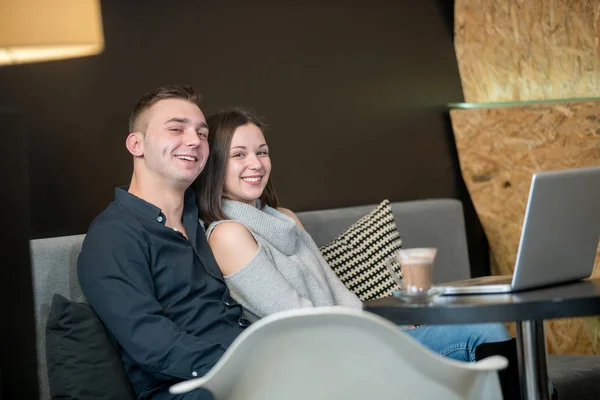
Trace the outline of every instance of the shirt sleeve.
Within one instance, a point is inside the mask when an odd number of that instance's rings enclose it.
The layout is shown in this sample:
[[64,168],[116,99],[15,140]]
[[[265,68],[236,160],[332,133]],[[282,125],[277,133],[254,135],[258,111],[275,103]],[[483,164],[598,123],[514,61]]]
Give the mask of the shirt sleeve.
[[310,308],[314,307],[312,302],[298,293],[281,273],[275,265],[265,248],[259,242],[259,251],[248,264],[234,274],[224,277],[233,297],[248,311],[255,316],[262,317],[284,310],[302,308]]
[[137,364],[160,380],[171,378],[189,379],[197,375],[202,375],[218,360],[225,350],[221,345],[207,342],[196,336],[188,334],[180,330],[173,321],[164,316],[162,307],[155,297],[154,281],[151,274],[150,261],[151,254],[149,242],[135,229],[117,221],[112,221],[92,226],[85,239],[78,261],[78,275],[81,287],[89,303],[122,349]]

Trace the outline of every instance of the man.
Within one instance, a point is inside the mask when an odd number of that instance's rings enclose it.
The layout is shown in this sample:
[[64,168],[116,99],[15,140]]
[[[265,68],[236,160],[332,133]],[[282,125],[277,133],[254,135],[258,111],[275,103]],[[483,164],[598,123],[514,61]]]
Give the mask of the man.
[[198,105],[199,97],[192,88],[184,86],[170,86],[160,88],[143,97],[132,111],[126,145],[133,158],[133,175],[129,186],[116,189],[114,201],[92,222],[78,260],[78,275],[84,294],[116,343],[127,373],[139,399],[211,399],[207,391],[195,391],[178,398],[168,393],[169,386],[177,382],[205,375],[249,322],[242,318],[242,308],[232,300],[219,269],[208,246],[198,215],[193,192],[189,187],[202,171],[209,153],[207,138],[209,133],[205,118]]

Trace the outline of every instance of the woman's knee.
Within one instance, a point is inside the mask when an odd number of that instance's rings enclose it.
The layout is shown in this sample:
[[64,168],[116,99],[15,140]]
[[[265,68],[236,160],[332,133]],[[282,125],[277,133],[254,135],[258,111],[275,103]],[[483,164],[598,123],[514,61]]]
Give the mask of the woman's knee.
[[478,324],[472,326],[473,330],[472,334],[473,334],[479,337],[479,342],[483,343],[492,342],[499,342],[504,341],[512,339],[511,338],[510,334],[506,327],[501,323],[489,323],[487,324]]

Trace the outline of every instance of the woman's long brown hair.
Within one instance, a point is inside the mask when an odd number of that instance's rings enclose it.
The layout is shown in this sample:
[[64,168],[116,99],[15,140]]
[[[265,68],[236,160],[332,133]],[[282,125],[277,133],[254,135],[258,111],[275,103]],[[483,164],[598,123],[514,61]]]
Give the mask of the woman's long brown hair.
[[[209,141],[210,154],[202,172],[196,181],[195,186],[200,217],[206,225],[219,220],[228,219],[222,209],[223,189],[232,138],[237,128],[249,124],[254,124],[265,134],[266,124],[256,116],[243,108],[235,107],[209,115],[207,119],[209,130]],[[278,207],[278,201],[272,181],[270,178],[265,188],[259,199],[261,206],[268,205],[274,208]]]

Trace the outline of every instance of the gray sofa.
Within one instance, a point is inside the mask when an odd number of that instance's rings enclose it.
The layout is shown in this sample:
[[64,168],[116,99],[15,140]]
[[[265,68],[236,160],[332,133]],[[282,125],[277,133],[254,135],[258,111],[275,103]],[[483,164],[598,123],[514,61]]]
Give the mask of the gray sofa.
[[[403,240],[403,248],[431,246],[438,248],[434,273],[434,282],[439,283],[470,277],[470,271],[462,205],[459,201],[451,199],[441,199],[391,203],[396,224]],[[58,293],[71,300],[86,302],[80,288],[76,273],[76,261],[85,235],[69,236],[32,240],[31,245],[34,281],[38,363],[39,367],[40,398],[44,400],[49,399],[48,375],[46,369],[45,340],[45,327],[53,294]],[[558,390],[561,400],[578,399],[600,399],[600,356],[550,356],[548,360],[550,377]],[[319,246],[326,244],[358,219],[373,209],[377,205],[367,205],[353,207],[303,212],[298,215],[306,229],[313,237]]]

